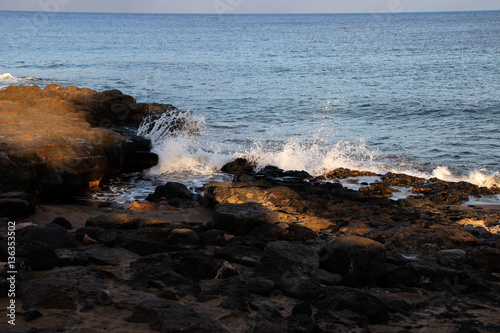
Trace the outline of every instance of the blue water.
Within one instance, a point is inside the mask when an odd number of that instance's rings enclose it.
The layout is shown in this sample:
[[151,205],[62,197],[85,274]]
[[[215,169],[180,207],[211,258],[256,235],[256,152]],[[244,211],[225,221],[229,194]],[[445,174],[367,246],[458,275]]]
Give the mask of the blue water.
[[161,165],[152,172],[161,178],[190,181],[210,179],[218,175],[217,169],[232,158],[243,155],[253,158],[261,165],[274,164],[286,169],[304,169],[316,175],[340,166],[382,172],[393,171],[428,177],[435,176],[449,180],[468,180],[478,184],[491,186],[500,182],[500,11],[478,12],[377,14],[291,15],[161,15],[0,12],[0,88],[12,84],[58,84],[92,88],[96,90],[119,89],[142,102],[164,102],[191,111],[202,126],[198,135],[157,140],[156,151],[161,155]]

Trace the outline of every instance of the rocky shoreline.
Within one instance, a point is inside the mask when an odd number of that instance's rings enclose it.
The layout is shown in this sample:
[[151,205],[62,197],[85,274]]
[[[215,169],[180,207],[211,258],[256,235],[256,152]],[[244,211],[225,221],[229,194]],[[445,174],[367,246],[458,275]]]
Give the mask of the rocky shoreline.
[[[29,205],[15,209],[16,216],[5,214],[1,222],[0,262],[8,263],[8,220],[16,217],[16,327],[9,325],[6,309],[10,301],[8,294],[11,287],[6,263],[0,280],[1,332],[181,332],[424,332],[434,330],[441,332],[498,332],[500,328],[500,207],[468,207],[460,205],[470,197],[500,193],[499,188],[482,188],[465,182],[453,183],[398,174],[377,175],[379,180],[355,190],[344,187],[338,180],[347,178],[352,182],[363,182],[363,177],[376,175],[356,170],[337,169],[321,177],[314,177],[303,171],[284,171],[272,166],[259,170],[246,159],[238,159],[222,167],[222,171],[234,175],[234,181],[206,183],[203,194],[195,195],[182,184],[170,182],[158,187],[144,202],[133,202],[129,209],[108,209],[42,202],[66,182],[32,182],[32,171],[20,173],[23,187],[15,188],[12,181],[1,179],[3,207],[13,206],[13,202],[25,201]],[[98,117],[92,115],[81,127],[118,138],[118,146],[131,141],[123,134],[99,126]],[[2,126],[2,171],[14,155],[12,148],[16,142]],[[2,94],[18,95],[13,87],[0,92],[0,109],[30,108],[40,104],[2,99]],[[88,189],[92,182],[106,176],[111,162],[90,177],[85,175],[72,190]],[[412,187],[412,195],[393,201],[390,196],[401,187]],[[123,97],[135,115],[147,113],[130,99]],[[112,121],[116,128],[128,128],[119,118]],[[67,89],[48,86],[48,94]],[[94,148],[97,156],[107,156],[105,150]],[[84,108],[76,107],[78,118]],[[116,92],[99,94],[121,96]],[[68,99],[58,97],[65,106]]]

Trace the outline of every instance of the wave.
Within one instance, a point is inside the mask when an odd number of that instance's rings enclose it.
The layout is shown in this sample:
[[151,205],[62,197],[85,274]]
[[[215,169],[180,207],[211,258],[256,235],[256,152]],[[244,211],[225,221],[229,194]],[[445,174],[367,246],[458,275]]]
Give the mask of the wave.
[[35,82],[40,81],[45,81],[45,80],[38,78],[33,77],[31,76],[25,77],[21,77],[19,78],[14,76],[9,73],[3,73],[5,74],[0,74],[0,89],[2,89],[10,85],[28,85],[35,84]]
[[[159,164],[150,170],[151,174],[194,184],[201,185],[205,182],[225,178],[220,170],[223,165],[239,157],[247,158],[256,164],[259,169],[272,164],[284,170],[303,170],[314,176],[318,176],[338,168],[347,168],[384,174],[388,172],[401,173],[428,179],[435,177],[447,181],[466,181],[481,186],[489,187],[500,186],[500,176],[499,172],[492,173],[485,170],[475,170],[463,175],[455,175],[450,167],[440,166],[428,171],[420,171],[417,165],[413,165],[403,158],[382,155],[377,151],[370,150],[366,145],[366,140],[361,139],[354,141],[339,140],[332,145],[318,138],[305,142],[301,141],[297,138],[293,138],[286,141],[275,140],[271,142],[258,140],[250,141],[240,149],[230,149],[224,146],[224,142],[214,142],[212,136],[204,132],[204,119],[187,112],[180,112],[174,116],[174,122],[170,116],[165,116],[154,121],[150,119],[141,124],[138,134],[151,138],[153,143],[153,151],[159,155]],[[180,122],[190,124],[196,124],[198,131],[174,131],[172,127]]]

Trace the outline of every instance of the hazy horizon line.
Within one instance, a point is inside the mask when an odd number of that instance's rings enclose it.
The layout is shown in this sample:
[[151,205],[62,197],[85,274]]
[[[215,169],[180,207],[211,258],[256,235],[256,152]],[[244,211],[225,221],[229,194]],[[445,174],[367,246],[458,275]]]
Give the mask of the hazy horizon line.
[[17,12],[40,13],[49,13],[53,14],[60,13],[89,14],[134,14],[157,15],[229,15],[227,16],[234,15],[334,15],[338,14],[342,15],[347,14],[405,14],[428,13],[457,13],[464,12],[462,13],[471,12],[500,12],[500,9],[486,9],[464,10],[448,10],[426,11],[376,11],[354,12],[295,12],[283,13],[261,12],[239,13],[238,12],[212,13],[181,12],[131,12],[95,11],[68,11],[60,10],[56,11],[36,10],[8,10],[0,9],[0,12]]

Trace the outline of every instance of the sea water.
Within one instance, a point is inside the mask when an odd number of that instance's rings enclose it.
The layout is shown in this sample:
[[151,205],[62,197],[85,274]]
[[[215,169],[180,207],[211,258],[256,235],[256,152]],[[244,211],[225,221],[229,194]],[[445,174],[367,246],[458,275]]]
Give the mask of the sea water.
[[[190,119],[198,124],[198,133],[172,136],[159,132],[142,133],[152,137],[161,163],[149,172],[129,179],[138,188],[148,191],[157,183],[169,180],[181,181],[194,187],[211,180],[226,179],[218,170],[225,163],[241,155],[250,158],[260,166],[272,164],[285,169],[305,170],[315,175],[340,167],[374,171],[380,173],[391,171],[455,181],[464,180],[483,186],[500,186],[500,11],[477,12],[373,14],[289,15],[179,15],[0,12],[0,88],[10,85],[37,84],[43,87],[48,84],[74,85],[99,90],[118,89],[142,102],[170,103],[188,112]],[[128,185],[120,181],[115,188],[118,194]]]

